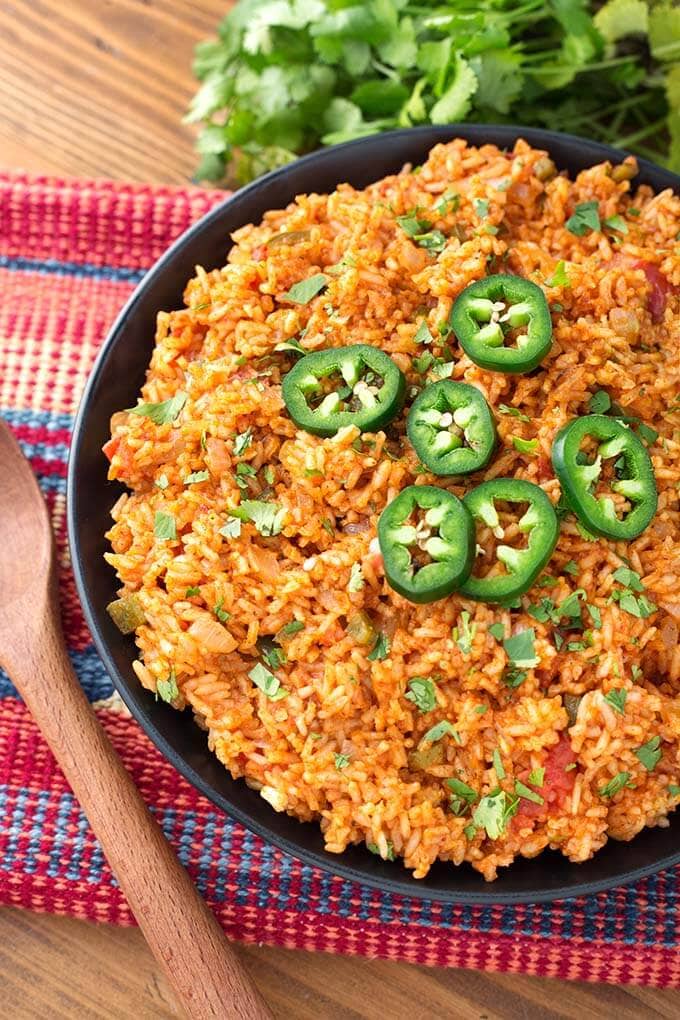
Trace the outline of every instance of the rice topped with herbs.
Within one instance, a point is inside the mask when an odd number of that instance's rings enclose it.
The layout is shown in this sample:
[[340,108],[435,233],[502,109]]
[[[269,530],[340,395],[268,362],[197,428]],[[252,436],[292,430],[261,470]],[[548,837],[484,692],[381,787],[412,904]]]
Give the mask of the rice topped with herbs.
[[190,706],[210,748],[235,778],[242,778],[277,810],[321,824],[327,850],[338,854],[354,842],[425,877],[434,861],[469,862],[489,881],[515,858],[555,847],[574,862],[587,860],[610,838],[628,841],[645,826],[663,825],[680,798],[680,513],[680,198],[635,185],[635,160],[592,167],[571,180],[543,153],[519,141],[512,153],[456,141],[433,148],[427,162],[359,190],[343,184],[330,195],[307,195],[235,233],[225,266],[189,280],[181,310],[159,312],[155,347],[138,407],[113,415],[109,474],[129,489],[114,506],[108,559],[120,582],[110,615],[137,643],[136,673],[142,686],[179,709]]

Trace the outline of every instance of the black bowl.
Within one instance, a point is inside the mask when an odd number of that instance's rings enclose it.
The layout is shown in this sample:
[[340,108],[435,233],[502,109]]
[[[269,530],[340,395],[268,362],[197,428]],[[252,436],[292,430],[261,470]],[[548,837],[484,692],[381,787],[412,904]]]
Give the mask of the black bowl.
[[[151,355],[157,311],[181,307],[183,287],[199,263],[207,269],[223,266],[231,232],[249,222],[258,222],[267,210],[283,207],[301,192],[326,192],[345,181],[360,187],[399,170],[405,162],[421,163],[433,145],[460,136],[473,144],[490,143],[510,148],[518,137],[549,151],[557,166],[572,173],[607,159],[618,162],[625,156],[620,151],[573,136],[509,126],[461,125],[423,127],[374,136],[316,152],[245,187],[190,228],[147,274],[118,317],[104,345],[86,387],[75,426],[68,476],[68,527],[77,586],[97,649],[122,698],[148,735],[177,770],[221,808],[262,837],[297,858],[338,875],[394,893],[452,902],[490,904],[540,901],[590,893],[637,879],[680,861],[680,818],[667,829],[647,829],[630,843],[609,842],[592,860],[575,866],[556,853],[547,852],[532,860],[518,860],[490,885],[468,866],[457,867],[438,862],[425,880],[417,881],[399,863],[387,864],[362,847],[352,847],[340,856],[325,852],[319,828],[277,813],[242,781],[234,781],[207,748],[206,736],[187,716],[156,700],[140,686],[131,668],[135,650],[133,639],[121,635],[104,611],[116,588],[114,573],[103,560],[110,510],[122,487],[107,481],[107,463],[100,450],[108,436],[111,413],[134,404]],[[642,160],[637,183],[679,190],[680,178]]]

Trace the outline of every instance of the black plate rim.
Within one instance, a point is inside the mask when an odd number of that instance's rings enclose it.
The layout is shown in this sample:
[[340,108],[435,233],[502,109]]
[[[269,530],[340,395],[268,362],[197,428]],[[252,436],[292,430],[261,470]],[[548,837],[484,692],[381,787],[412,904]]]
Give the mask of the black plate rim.
[[[258,179],[216,205],[188,229],[163,254],[145,274],[117,316],[100,349],[85,386],[75,418],[68,465],[67,486],[67,529],[76,587],[97,652],[122,699],[141,728],[175,769],[211,802],[265,841],[297,860],[340,878],[397,896],[452,904],[485,906],[542,903],[590,895],[640,880],[680,863],[680,849],[648,863],[598,879],[568,881],[555,886],[517,891],[502,889],[502,876],[511,869],[502,869],[496,882],[487,884],[479,874],[479,888],[471,891],[428,886],[428,880],[414,880],[403,867],[396,878],[389,873],[395,867],[375,859],[365,850],[366,864],[358,867],[346,862],[343,856],[309,849],[276,832],[230,801],[207,782],[186,759],[173,748],[160,729],[135,702],[127,682],[115,664],[85,581],[80,516],[77,509],[78,467],[82,447],[84,426],[91,411],[91,398],[110,355],[130,317],[150,286],[188,245],[222,214],[225,207],[235,199],[241,201],[272,183],[297,172],[300,167],[332,161],[338,153],[362,149],[379,137],[385,141],[426,137],[436,132],[448,132],[452,138],[463,137],[480,128],[495,136],[495,144],[512,145],[517,138],[525,138],[532,146],[551,150],[551,146],[585,147],[598,159],[620,161],[629,153],[576,135],[517,125],[469,124],[426,125],[373,135],[317,150]],[[638,157],[639,170],[663,175],[675,190],[680,192],[680,176]],[[449,864],[455,882],[456,867]]]

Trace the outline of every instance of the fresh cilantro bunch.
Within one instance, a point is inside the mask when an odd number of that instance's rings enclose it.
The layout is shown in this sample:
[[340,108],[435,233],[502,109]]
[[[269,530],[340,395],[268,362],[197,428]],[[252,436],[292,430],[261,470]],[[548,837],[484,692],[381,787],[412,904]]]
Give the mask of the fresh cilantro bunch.
[[243,183],[316,147],[395,128],[424,123],[447,123],[472,119],[485,122],[514,122],[585,134],[680,168],[680,8],[671,0],[609,0],[604,5],[583,0],[486,0],[485,4],[454,0],[449,5],[403,0],[240,0],[219,26],[217,39],[198,44],[193,71],[202,83],[185,120],[203,124],[196,146],[202,157],[197,178]]

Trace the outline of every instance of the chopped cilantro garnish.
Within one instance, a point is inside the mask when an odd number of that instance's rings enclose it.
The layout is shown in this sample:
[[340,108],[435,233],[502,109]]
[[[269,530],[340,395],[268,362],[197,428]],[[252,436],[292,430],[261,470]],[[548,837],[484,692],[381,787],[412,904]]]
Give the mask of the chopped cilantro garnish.
[[156,686],[156,695],[164,701],[170,703],[174,701],[179,695],[179,691],[176,680],[175,668],[171,668],[168,677],[164,680],[158,680]]
[[602,625],[601,613],[599,608],[593,604],[587,603],[586,608],[590,616],[595,629],[600,629]]
[[133,408],[129,408],[129,413],[139,416],[148,418],[158,425],[173,423],[177,419],[183,408],[187,399],[187,394],[179,390],[173,397],[159,403],[143,403]]
[[460,195],[455,192],[446,192],[435,206],[435,210],[442,216],[446,215],[449,212],[453,212],[457,211],[460,205]]
[[496,748],[493,752],[492,758],[493,762],[493,766],[499,781],[501,781],[506,777],[506,772],[502,762],[499,750]]
[[519,780],[515,780],[514,788],[517,795],[522,798],[537,804],[542,805],[544,802],[544,798]]
[[208,480],[210,476],[209,470],[201,470],[188,474],[184,480],[185,485],[197,484]]
[[[385,857],[386,860],[393,861],[396,859],[394,849],[392,842],[388,840],[387,843],[387,847]],[[382,857],[381,852],[377,844],[373,843],[367,843],[367,849],[372,853]]]
[[435,686],[432,679],[423,677],[417,676],[412,678],[408,682],[409,691],[405,694],[405,698],[413,703],[422,714],[433,710],[436,706]]
[[287,661],[287,656],[284,650],[273,642],[268,640],[262,643],[262,656],[267,665],[273,670],[279,670]]
[[531,785],[538,787],[542,787],[544,782],[545,772],[545,767],[540,767],[531,771],[527,780]]
[[502,403],[498,405],[499,413],[516,418],[520,421],[529,423],[532,419],[531,418],[514,407]]
[[625,221],[621,216],[617,214],[607,218],[603,221],[605,226],[611,230],[616,231],[624,235],[628,233],[628,227]]
[[176,531],[176,522],[173,515],[161,511],[156,511],[154,518],[154,534],[156,538],[162,541],[175,540],[177,536]]
[[571,287],[571,282],[566,269],[566,264],[564,260],[559,260],[552,276],[549,280],[546,280],[546,286],[551,287]]
[[465,655],[471,654],[473,641],[476,633],[477,628],[476,624],[470,624],[470,613],[467,611],[462,611],[460,616],[459,623],[453,630],[453,638],[461,651]]
[[229,511],[231,517],[237,517],[241,520],[252,522],[260,534],[266,537],[278,535],[282,530],[287,510],[277,504],[256,500],[242,500],[240,506]]
[[344,770],[348,766],[350,762],[350,758],[348,755],[340,753],[335,753],[334,758],[334,763],[336,770],[340,771]]
[[283,295],[284,299],[299,304],[306,304],[326,287],[328,283],[328,277],[322,273],[317,273],[305,280],[300,281],[294,285]]
[[460,736],[457,731],[448,720],[441,720],[428,730],[421,739],[419,746],[425,743],[433,743],[448,735],[452,736],[456,742],[460,744]]
[[383,632],[379,631],[372,648],[367,657],[370,661],[380,661],[385,659],[389,654],[391,642],[387,635]]
[[189,599],[193,597],[200,596],[200,588],[197,586],[191,586],[186,589],[185,598]]
[[647,771],[653,771],[663,755],[660,749],[660,737],[656,735],[633,752]]
[[428,326],[427,321],[423,318],[414,336],[414,343],[426,345],[432,343],[433,338]]
[[604,390],[597,390],[590,398],[588,402],[588,409],[591,414],[605,414],[611,409],[611,399],[608,393]]
[[477,198],[473,200],[473,205],[477,216],[482,219],[488,215],[489,207],[489,200]]
[[599,788],[599,792],[600,796],[609,798],[613,796],[624,788],[630,784],[631,773],[627,771],[621,771],[603,786]]
[[223,605],[224,599],[220,599],[214,607],[213,611],[215,615],[220,622],[225,623],[229,620],[231,614],[223,609]]
[[578,576],[580,571],[578,566],[576,562],[572,559],[566,562],[563,567],[563,571],[573,576]]
[[512,689],[518,688],[527,678],[528,674],[525,670],[521,670],[513,667],[508,667],[503,671],[502,680],[506,685]]
[[435,359],[434,358],[430,351],[426,351],[421,355],[412,359],[412,364],[415,371],[419,374],[424,374],[433,364]]
[[676,797],[680,797],[680,786],[676,784],[669,783],[668,787],[668,791],[670,795]]
[[517,667],[532,667],[537,665],[539,661],[538,657],[536,656],[534,644],[535,640],[535,632],[533,628],[529,628],[520,631],[503,640],[503,646],[509,660]]
[[622,688],[623,689],[614,689],[608,692],[604,697],[604,699],[618,714],[623,715],[625,711],[625,705],[628,693],[626,689]]
[[277,677],[264,666],[260,663],[256,663],[254,667],[249,671],[248,676],[259,689],[271,700],[276,701],[286,697],[287,693],[282,687],[279,678]]
[[500,641],[504,638],[505,632],[505,628],[503,623],[497,622],[492,624],[488,627],[488,631],[495,639]]
[[506,793],[505,791],[500,790],[495,793],[484,796],[476,807],[472,819],[472,824],[477,828],[484,828],[489,839],[496,840],[505,832],[509,821],[516,813],[519,805],[519,798]]
[[599,203],[596,200],[577,204],[571,217],[567,220],[566,225],[567,229],[573,234],[580,237],[592,231],[600,231]]
[[293,620],[281,627],[276,636],[279,640],[282,637],[290,637],[304,629],[305,624],[298,620]]
[[474,707],[474,713],[480,715],[484,715],[488,710],[489,706],[486,704],[480,704]]
[[457,778],[451,778],[446,780],[447,785],[452,793],[450,800],[450,809],[454,815],[459,816],[463,814],[468,806],[474,803],[478,800],[478,793],[472,788]]
[[251,444],[253,434],[253,430],[250,426],[246,431],[235,436],[233,446],[233,451],[236,456],[239,456],[244,453]]
[[241,519],[231,516],[227,520],[227,521],[219,530],[219,534],[227,538],[238,538],[241,533]]
[[156,481],[155,484],[159,489],[164,490],[168,487],[169,481],[166,474],[162,473]]
[[355,593],[363,589],[365,583],[363,575],[362,568],[360,563],[354,563],[351,567],[348,585],[348,591]]
[[612,578],[632,591],[644,592],[644,586],[642,585],[640,575],[636,572],[625,566],[621,566],[613,573]]

